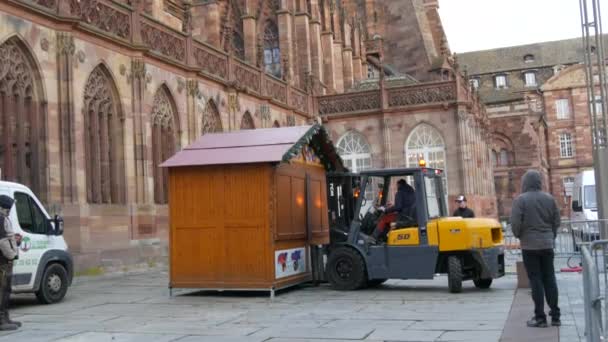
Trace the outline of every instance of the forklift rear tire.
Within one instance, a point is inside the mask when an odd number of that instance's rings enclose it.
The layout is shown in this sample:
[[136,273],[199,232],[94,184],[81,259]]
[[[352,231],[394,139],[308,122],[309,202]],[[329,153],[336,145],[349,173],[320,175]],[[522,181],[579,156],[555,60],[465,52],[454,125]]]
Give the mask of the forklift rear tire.
[[482,289],[486,289],[490,288],[493,279],[491,278],[487,279],[474,279],[474,283],[477,288]]
[[449,289],[451,293],[460,293],[462,290],[462,282],[463,278],[462,267],[461,259],[457,256],[449,256],[447,262],[448,260],[448,283]]
[[340,290],[355,290],[364,287],[367,283],[366,269],[364,260],[358,252],[350,248],[345,247],[335,250],[330,254],[327,266],[327,277],[333,288]]

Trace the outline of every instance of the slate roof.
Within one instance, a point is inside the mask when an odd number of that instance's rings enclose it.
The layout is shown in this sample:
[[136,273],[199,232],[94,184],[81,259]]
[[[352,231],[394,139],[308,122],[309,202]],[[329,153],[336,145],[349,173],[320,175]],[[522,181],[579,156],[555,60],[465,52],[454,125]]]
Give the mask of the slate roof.
[[[581,37],[571,39],[554,41],[486,50],[463,53],[457,55],[458,62],[462,67],[466,66],[469,74],[474,75],[502,72],[512,70],[537,68],[578,63],[583,61],[583,45]],[[534,62],[524,62],[524,56],[529,54],[534,56]],[[604,44],[608,47],[608,35],[604,35]]]

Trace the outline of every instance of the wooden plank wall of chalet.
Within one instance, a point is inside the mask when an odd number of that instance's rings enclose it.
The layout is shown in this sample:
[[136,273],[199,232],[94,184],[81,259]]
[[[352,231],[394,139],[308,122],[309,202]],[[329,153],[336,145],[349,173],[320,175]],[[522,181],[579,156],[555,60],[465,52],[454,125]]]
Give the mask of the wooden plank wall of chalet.
[[273,271],[268,260],[272,260],[269,241],[270,237],[267,228],[269,224],[269,189],[271,166],[267,165],[245,165],[175,168],[170,171],[170,203],[174,203],[170,209],[171,231],[171,278],[173,287],[268,287],[272,280]]

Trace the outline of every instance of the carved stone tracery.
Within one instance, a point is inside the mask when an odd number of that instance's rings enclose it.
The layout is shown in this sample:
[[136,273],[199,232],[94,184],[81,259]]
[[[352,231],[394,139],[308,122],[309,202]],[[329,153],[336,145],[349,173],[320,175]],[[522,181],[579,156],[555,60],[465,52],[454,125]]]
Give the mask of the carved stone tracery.
[[28,50],[18,38],[10,38],[0,46],[0,168],[2,172],[2,179],[19,182],[28,185],[36,192],[41,191],[44,172],[44,155],[39,147],[45,144],[39,140],[44,136],[44,106],[41,87],[36,76],[36,67]]
[[287,89],[285,85],[277,81],[267,78],[265,83],[266,87],[266,95],[271,97],[273,99],[282,103],[287,103]]
[[321,115],[353,112],[377,110],[380,110],[380,93],[376,91],[371,92],[360,92],[341,95],[322,97],[318,99],[319,107],[319,112]]
[[226,59],[210,53],[206,50],[202,49],[195,49],[195,59],[198,67],[202,68],[204,72],[218,77],[226,80],[227,74],[227,63]]
[[222,132],[223,130],[221,119],[218,109],[213,100],[209,100],[206,106],[204,111],[203,116],[202,134],[211,133]]
[[90,203],[122,204],[126,201],[124,171],[124,148],[123,133],[124,127],[123,123],[124,117],[121,109],[119,97],[113,82],[107,70],[101,65],[94,69],[90,75],[86,84],[84,93],[85,139],[85,145],[87,185],[87,198]]
[[408,88],[390,89],[389,91],[388,102],[390,107],[416,105],[430,103],[437,103],[454,101],[456,98],[455,88],[452,84],[448,85],[438,86],[426,88]]
[[170,34],[146,23],[142,23],[142,28],[141,32],[142,40],[147,46],[163,55],[174,59],[178,61],[185,61],[186,48],[184,40]]
[[98,0],[89,0],[85,1],[71,0],[70,3],[70,10],[72,15],[79,18],[88,24],[93,26],[109,34],[125,39],[130,39],[131,27],[129,15],[111,7]]
[[175,152],[178,144],[177,133],[177,115],[174,103],[167,88],[163,85],[157,91],[154,98],[153,107],[151,115],[152,137],[152,161],[154,184],[154,195],[155,203],[160,204],[166,204],[168,201],[168,174],[166,169],[158,167],[160,164],[171,157]]
[[163,87],[158,90],[154,98],[152,114],[152,125],[154,126],[158,125],[159,126],[170,130],[174,130],[174,122],[175,112],[168,93]]
[[248,111],[246,111],[241,120],[240,127],[241,130],[254,129],[255,129],[255,125],[253,119],[251,115]]

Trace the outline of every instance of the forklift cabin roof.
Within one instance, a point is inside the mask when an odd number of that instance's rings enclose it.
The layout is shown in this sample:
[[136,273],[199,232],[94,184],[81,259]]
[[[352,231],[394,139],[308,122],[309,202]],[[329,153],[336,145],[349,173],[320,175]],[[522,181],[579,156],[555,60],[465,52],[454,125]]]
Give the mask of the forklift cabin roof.
[[175,167],[259,163],[269,162],[273,163],[288,162],[300,152],[303,146],[307,144],[313,148],[327,170],[340,172],[347,171],[327,133],[323,126],[316,124],[314,125],[277,128],[245,130],[223,133],[205,134],[192,144],[185,148],[163,163],[160,167]]

